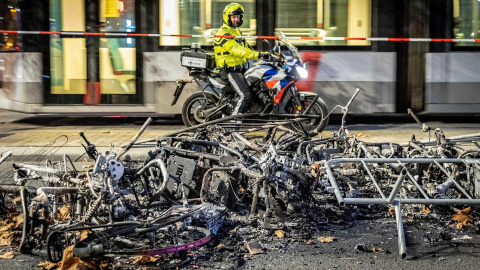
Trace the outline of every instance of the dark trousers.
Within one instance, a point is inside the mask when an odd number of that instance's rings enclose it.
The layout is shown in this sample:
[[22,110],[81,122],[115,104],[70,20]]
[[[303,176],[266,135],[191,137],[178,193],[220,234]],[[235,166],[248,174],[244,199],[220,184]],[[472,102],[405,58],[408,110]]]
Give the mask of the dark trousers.
[[251,93],[250,88],[243,74],[239,72],[229,72],[227,76],[230,83],[239,96],[239,99],[233,111],[232,115],[242,114],[246,112],[252,103],[252,97]]

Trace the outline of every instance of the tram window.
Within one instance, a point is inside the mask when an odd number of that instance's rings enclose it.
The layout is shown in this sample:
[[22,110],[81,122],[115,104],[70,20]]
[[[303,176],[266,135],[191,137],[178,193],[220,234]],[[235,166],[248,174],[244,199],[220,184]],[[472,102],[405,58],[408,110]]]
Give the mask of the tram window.
[[[136,51],[134,38],[101,38],[99,52],[100,78],[101,94],[130,95],[136,94]],[[135,0],[100,0],[100,31],[105,32],[135,32]]]
[[[232,2],[231,0],[180,0],[176,1],[166,0],[160,0],[159,11],[159,15],[160,33],[164,34],[209,35],[214,35],[223,24],[223,20],[222,16],[225,6]],[[244,22],[240,29],[244,35],[256,35],[255,0],[236,0],[236,2],[242,5],[245,9]],[[194,42],[203,45],[213,45],[213,38],[160,37],[160,45],[165,46],[178,46],[189,45]],[[252,39],[247,41],[252,44],[256,44],[256,40]]]
[[[62,38],[57,35],[50,35],[50,60],[51,82],[51,94],[85,94],[86,88],[86,47],[85,38]],[[85,31],[84,0],[50,0],[50,31]]]
[[[281,31],[287,36],[324,37],[370,37],[371,31],[371,0],[299,0],[295,1],[287,0],[277,0],[276,13],[276,31]],[[291,40],[292,43],[298,46],[349,45],[370,45],[370,41],[358,41],[354,40],[344,41],[333,41],[313,40]]]
[[[0,5],[0,29],[5,30],[11,30],[16,31],[22,30],[21,25],[21,12],[17,5],[16,1],[11,0],[7,0],[5,4]],[[21,36],[17,34],[11,33],[4,33],[0,35],[0,51],[20,51],[22,47],[22,43]]]
[[[480,6],[478,1],[464,0],[453,0],[453,20],[454,22],[453,27],[454,37],[457,39],[480,39],[479,18]],[[456,42],[455,44],[458,46],[479,46],[479,43],[467,42]]]

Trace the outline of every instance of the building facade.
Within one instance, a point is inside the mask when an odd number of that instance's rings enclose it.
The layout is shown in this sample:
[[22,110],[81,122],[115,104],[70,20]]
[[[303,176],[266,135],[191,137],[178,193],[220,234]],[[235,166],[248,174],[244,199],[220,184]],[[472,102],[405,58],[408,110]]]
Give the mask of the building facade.
[[[138,113],[176,114],[181,112],[182,101],[198,88],[191,83],[182,98],[174,107],[170,107],[177,79],[187,78],[186,70],[180,66],[180,51],[194,42],[201,44],[204,49],[213,50],[212,40],[207,38],[155,37],[122,37],[71,35],[25,35],[8,33],[0,35],[0,108],[33,113],[131,114]],[[431,113],[480,113],[479,43],[463,42],[374,42],[355,40],[328,41],[308,39],[294,41],[305,61],[310,63],[308,78],[297,85],[300,90],[318,92],[330,107],[346,103],[357,87],[363,90],[351,111],[365,114],[406,112],[406,108]],[[289,36],[322,37],[388,37],[479,39],[479,1],[463,0],[442,0],[436,1],[414,0],[237,0],[246,10],[242,32],[246,35],[273,35],[277,31]],[[109,33],[147,33],[213,35],[221,25],[223,8],[231,1],[211,0],[6,0],[0,7],[0,30]],[[262,40],[251,39],[249,43],[261,50]]]

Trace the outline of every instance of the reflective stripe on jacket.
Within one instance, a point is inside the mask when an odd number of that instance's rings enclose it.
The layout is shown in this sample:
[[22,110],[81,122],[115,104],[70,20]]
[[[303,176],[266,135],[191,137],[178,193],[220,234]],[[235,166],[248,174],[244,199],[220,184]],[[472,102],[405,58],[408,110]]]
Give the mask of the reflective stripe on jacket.
[[[258,60],[259,52],[249,49],[244,39],[225,38],[216,38],[214,41],[214,47],[216,66],[221,67],[226,64],[229,68],[230,67],[241,65],[248,59],[254,60]],[[224,23],[220,30],[214,35],[221,36],[238,36],[242,33],[236,28],[230,27]]]

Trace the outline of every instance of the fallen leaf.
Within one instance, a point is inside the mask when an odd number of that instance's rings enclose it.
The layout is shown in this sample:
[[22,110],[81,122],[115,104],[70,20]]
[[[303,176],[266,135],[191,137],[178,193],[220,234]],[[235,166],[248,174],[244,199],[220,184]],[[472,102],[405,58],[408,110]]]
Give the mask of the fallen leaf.
[[93,168],[94,166],[94,164],[89,164],[91,165],[84,165],[83,168]]
[[15,228],[19,228],[22,223],[23,225],[24,220],[24,216],[22,212],[20,215],[19,215],[14,219],[15,223]]
[[82,241],[87,238],[90,233],[90,232],[86,230],[82,230],[84,231],[81,231],[80,236],[80,241]]
[[427,214],[431,213],[431,209],[427,206],[423,205],[423,210],[421,211]]
[[107,134],[111,132],[109,131],[102,131],[101,133]]
[[88,162],[88,160],[87,159],[83,159],[83,162]]
[[0,259],[13,259],[15,256],[14,252],[12,251],[8,252],[7,252],[1,255],[0,254]]
[[306,244],[309,245],[313,243],[314,242],[313,239],[311,239],[307,241]]
[[53,263],[49,261],[44,261],[46,262],[42,262],[37,265],[38,266],[43,268],[41,269],[50,270],[58,267],[58,263]]
[[145,256],[136,257],[136,258],[133,262],[133,264],[146,264],[157,261],[159,259],[154,257],[145,255]]
[[0,231],[0,238],[5,238],[9,237],[18,232],[19,233],[21,233],[21,231]]
[[9,213],[7,219],[1,222],[0,221],[0,226],[3,226],[0,228],[0,232],[19,228],[21,224],[22,224],[24,219],[23,217],[23,213],[18,214],[15,212],[11,212],[13,213]]
[[384,251],[384,250],[380,248],[376,248],[374,246],[371,250],[376,253]]
[[62,206],[57,215],[57,218],[60,220],[65,220],[70,218],[70,215],[69,211],[70,207],[69,205],[65,205],[63,206]]
[[285,231],[281,230],[276,230],[278,231],[275,231],[276,236],[280,239],[283,239],[285,236]]
[[389,213],[394,214],[395,214],[395,209],[391,208],[388,209]]
[[473,222],[473,218],[470,214],[469,216],[468,214],[472,208],[469,207],[462,210],[457,211],[457,213],[453,216],[452,220],[457,222],[456,227],[458,229],[460,229],[464,227],[468,224],[472,224]]
[[220,252],[225,250],[226,248],[226,246],[225,245],[220,243],[219,245],[214,248],[215,251]]
[[235,228],[229,231],[228,233],[231,234],[236,233],[236,232],[238,228],[239,227],[235,227]]
[[2,226],[0,229],[0,231],[7,231],[14,227],[15,225],[15,223],[11,222],[7,224]]
[[59,269],[66,270],[88,269],[96,269],[96,267],[90,263],[82,260],[80,258],[76,257],[73,256],[73,250],[74,246],[73,245],[68,247],[63,251],[63,256],[62,261],[58,263],[58,265]]
[[13,240],[13,236],[12,238],[0,238],[0,246],[11,246],[14,239]]
[[360,132],[355,135],[358,137],[366,137],[366,135],[362,132]]
[[330,237],[319,237],[317,240],[320,242],[325,243],[329,243],[334,242],[336,238],[332,236],[328,236]]
[[17,197],[17,198],[12,199],[12,203],[16,204],[21,203],[22,200],[21,197]]
[[14,240],[14,236],[15,232],[9,231],[2,231],[0,235],[0,246],[11,246]]

